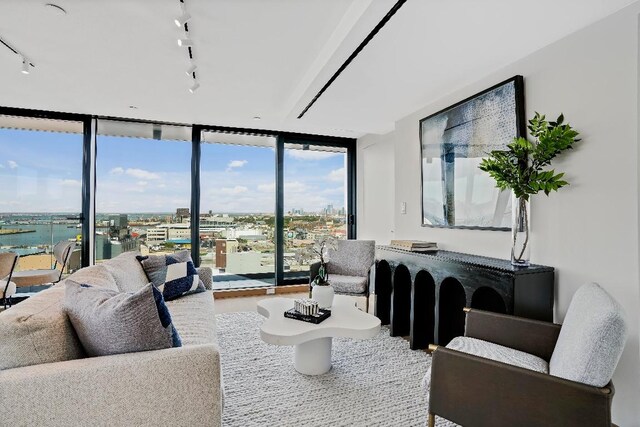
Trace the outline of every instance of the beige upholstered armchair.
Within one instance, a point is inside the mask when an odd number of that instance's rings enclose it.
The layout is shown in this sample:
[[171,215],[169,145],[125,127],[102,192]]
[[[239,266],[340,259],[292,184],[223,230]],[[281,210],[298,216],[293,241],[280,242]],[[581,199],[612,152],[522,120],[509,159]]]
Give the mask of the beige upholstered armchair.
[[50,269],[23,270],[13,274],[13,280],[18,287],[22,287],[44,285],[56,283],[60,281],[64,270],[75,247],[76,243],[72,241],[60,241],[54,246],[53,251],[55,262],[54,266]]
[[0,253],[0,296],[6,310],[8,304],[10,306],[12,302],[11,298],[16,294],[16,285],[12,280],[12,275],[19,256],[13,252],[7,252],[3,253]]
[[622,307],[595,282],[581,287],[574,296],[562,325],[472,309],[467,312],[465,336],[455,338],[445,347],[432,346],[432,365],[423,382],[429,396],[428,425],[433,427],[436,414],[463,426],[490,427],[510,426],[535,427],[611,426],[611,407],[614,391],[611,379],[625,345],[627,328]]
[[[329,280],[336,294],[363,296],[366,298],[366,310],[368,313],[369,305],[369,272],[374,263],[375,257],[375,241],[363,240],[338,240],[335,249],[330,249],[328,253],[327,270],[329,276]],[[311,265],[310,270],[310,285],[318,274],[320,266],[320,261]]]

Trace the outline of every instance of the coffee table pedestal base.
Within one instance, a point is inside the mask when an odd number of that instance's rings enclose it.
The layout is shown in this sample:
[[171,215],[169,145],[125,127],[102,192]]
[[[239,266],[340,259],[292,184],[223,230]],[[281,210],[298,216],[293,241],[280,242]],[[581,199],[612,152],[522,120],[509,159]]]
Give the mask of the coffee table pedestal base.
[[326,338],[320,338],[295,345],[294,360],[295,369],[300,373],[307,375],[319,375],[328,372],[331,368],[332,338],[328,337]]

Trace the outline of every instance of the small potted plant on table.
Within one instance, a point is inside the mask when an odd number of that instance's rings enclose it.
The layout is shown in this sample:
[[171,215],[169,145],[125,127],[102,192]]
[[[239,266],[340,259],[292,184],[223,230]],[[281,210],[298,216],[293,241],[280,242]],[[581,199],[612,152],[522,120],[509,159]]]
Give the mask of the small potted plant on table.
[[316,241],[311,250],[316,255],[320,257],[320,265],[318,273],[311,283],[311,298],[318,302],[320,308],[330,308],[333,302],[334,295],[334,291],[329,281],[329,274],[327,268],[328,249],[335,249],[336,246],[335,239],[331,237],[323,237]]

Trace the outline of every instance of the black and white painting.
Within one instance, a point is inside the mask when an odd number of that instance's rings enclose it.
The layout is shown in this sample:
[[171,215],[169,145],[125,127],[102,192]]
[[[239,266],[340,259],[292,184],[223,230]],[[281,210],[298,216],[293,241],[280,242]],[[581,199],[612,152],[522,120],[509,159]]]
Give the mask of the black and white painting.
[[424,226],[493,229],[509,230],[511,220],[510,192],[506,191],[501,192],[495,186],[495,181],[478,167],[482,159],[493,150],[505,149],[514,137],[524,135],[524,116],[523,81],[522,76],[516,76],[420,121],[421,158],[422,166],[422,222]]

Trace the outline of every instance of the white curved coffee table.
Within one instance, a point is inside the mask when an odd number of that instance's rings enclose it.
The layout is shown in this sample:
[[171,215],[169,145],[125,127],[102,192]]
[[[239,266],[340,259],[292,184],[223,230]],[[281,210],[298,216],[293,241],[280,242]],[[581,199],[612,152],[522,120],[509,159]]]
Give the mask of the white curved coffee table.
[[267,318],[260,328],[261,339],[269,344],[280,345],[295,345],[294,363],[295,369],[302,374],[311,375],[318,375],[328,372],[331,368],[332,337],[342,337],[358,339],[365,339],[374,337],[380,331],[380,319],[357,309],[354,300],[347,296],[335,295],[331,316],[320,324],[314,324],[284,317],[284,311],[293,308],[294,300],[289,298],[280,298],[266,299],[258,302],[257,312]]

